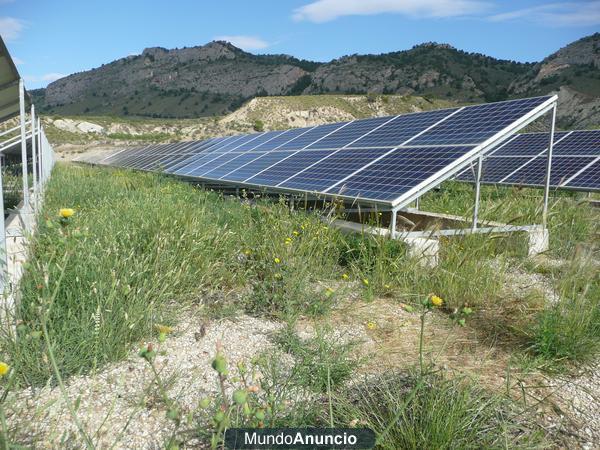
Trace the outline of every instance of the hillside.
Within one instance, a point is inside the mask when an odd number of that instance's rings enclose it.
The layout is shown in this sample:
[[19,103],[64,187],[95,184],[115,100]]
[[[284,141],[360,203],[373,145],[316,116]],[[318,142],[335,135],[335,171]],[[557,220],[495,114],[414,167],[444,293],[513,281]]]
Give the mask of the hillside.
[[34,98],[45,113],[67,115],[108,115],[165,118],[189,118],[222,115],[235,110],[246,101],[255,97],[309,94],[364,94],[368,93],[416,95],[465,102],[479,102],[559,92],[563,103],[559,118],[562,124],[581,127],[600,123],[600,66],[598,62],[600,47],[600,33],[574,42],[535,65],[502,60],[479,54],[465,52],[443,44],[429,43],[416,46],[409,50],[377,55],[352,55],[321,64],[284,55],[256,55],[245,52],[226,42],[215,41],[203,46],[170,50],[159,48],[145,49],[141,54],[120,59],[95,69],[71,75],[52,83],[44,90],[33,91]]
[[283,96],[261,97],[250,100],[234,112],[221,118],[171,119],[161,119],[87,115],[71,116],[48,115],[43,118],[46,134],[59,152],[68,158],[70,154],[77,153],[96,147],[111,147],[125,145],[137,145],[149,143],[201,139],[213,136],[255,131],[259,126],[266,130],[282,129],[323,124],[332,122],[376,116],[391,115],[435,109],[451,106],[451,102],[426,99],[418,96],[366,95],[305,95],[301,96]]

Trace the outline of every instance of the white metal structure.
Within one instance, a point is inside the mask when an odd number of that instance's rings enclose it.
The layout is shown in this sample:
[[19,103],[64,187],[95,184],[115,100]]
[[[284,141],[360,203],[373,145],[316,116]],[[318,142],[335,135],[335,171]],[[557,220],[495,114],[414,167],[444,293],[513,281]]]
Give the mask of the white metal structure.
[[[7,256],[9,252],[7,248],[7,237],[23,240],[32,233],[35,225],[34,214],[38,211],[46,184],[54,164],[54,152],[45,135],[39,117],[36,117],[35,109],[21,79],[13,61],[4,43],[0,37],[0,125],[18,115],[18,125],[0,131],[0,152],[2,164],[6,162],[8,156],[20,157],[22,174],[22,200],[11,215],[17,215],[20,220],[18,231],[7,229],[4,217],[0,222],[0,294],[10,295],[17,280],[9,274]],[[0,206],[6,215],[4,197],[3,173],[0,169]],[[29,185],[29,174],[32,174],[32,186]]]

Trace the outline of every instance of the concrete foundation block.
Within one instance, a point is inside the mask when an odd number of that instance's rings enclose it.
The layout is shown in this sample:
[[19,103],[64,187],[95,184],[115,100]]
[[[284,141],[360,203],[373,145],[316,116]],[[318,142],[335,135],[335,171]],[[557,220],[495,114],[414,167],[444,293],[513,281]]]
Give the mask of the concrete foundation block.
[[535,256],[548,250],[549,246],[549,231],[545,228],[541,227],[537,227],[531,229],[528,233],[528,245],[528,256],[531,257]]
[[439,241],[435,239],[416,237],[406,237],[402,239],[407,245],[409,255],[418,259],[423,266],[428,267],[437,267],[439,260]]

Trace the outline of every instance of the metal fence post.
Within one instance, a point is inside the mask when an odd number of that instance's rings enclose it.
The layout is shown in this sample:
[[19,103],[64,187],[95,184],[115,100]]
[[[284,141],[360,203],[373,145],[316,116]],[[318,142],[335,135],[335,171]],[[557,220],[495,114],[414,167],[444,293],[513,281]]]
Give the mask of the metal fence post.
[[[33,104],[31,107],[31,130],[32,162],[33,184],[33,199],[34,211],[37,211],[39,190],[38,181],[36,162],[37,160],[37,143],[36,125],[35,107]],[[39,132],[38,128],[37,132]]]
[[19,79],[19,84],[20,118],[21,142],[21,150],[22,172],[23,204],[22,211],[27,213],[29,209],[29,197],[28,174],[27,151],[26,129],[25,106],[25,93],[23,80]]
[[[7,260],[7,251],[6,238],[5,223],[4,216],[0,222],[0,295],[4,295],[5,291],[6,283],[8,275]],[[0,207],[4,213],[4,198],[3,193],[4,189],[2,173],[2,168],[0,164]]]

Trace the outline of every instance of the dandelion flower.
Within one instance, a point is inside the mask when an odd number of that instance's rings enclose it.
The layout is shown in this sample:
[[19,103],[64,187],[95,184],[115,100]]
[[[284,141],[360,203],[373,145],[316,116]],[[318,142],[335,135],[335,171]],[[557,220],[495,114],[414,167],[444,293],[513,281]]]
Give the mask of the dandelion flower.
[[392,287],[388,284],[385,284],[384,287],[385,289],[389,289]]
[[443,302],[443,299],[440,297],[436,295],[432,295],[430,298],[432,305],[438,307],[442,306]]
[[294,229],[293,234],[294,236],[298,236],[299,234],[299,232],[295,230]]
[[173,328],[165,325],[157,325],[156,327],[160,334],[168,334],[173,332]]
[[366,327],[370,330],[374,330],[377,326],[377,324],[376,323],[372,321],[368,321],[366,324]]
[[63,218],[68,218],[74,215],[75,213],[74,209],[70,208],[61,208],[59,211],[59,215]]
[[3,362],[0,362],[0,377],[5,375],[9,372],[10,368],[10,367],[7,363]]
[[287,245],[291,245],[292,243],[292,239],[289,237],[288,236],[285,240],[285,244]]
[[362,278],[362,283],[366,286],[370,285],[369,284],[369,280],[365,278],[363,280]]
[[251,250],[247,249],[243,251],[244,255],[249,256],[251,254]]
[[327,287],[325,291],[325,295],[328,297],[332,296],[334,292],[334,289],[330,288],[332,287]]
[[281,263],[281,259],[277,257],[276,258],[275,256],[274,261],[276,264],[280,264]]
[[347,273],[343,273],[345,274],[342,274],[342,279],[347,280],[349,279],[349,275]]

